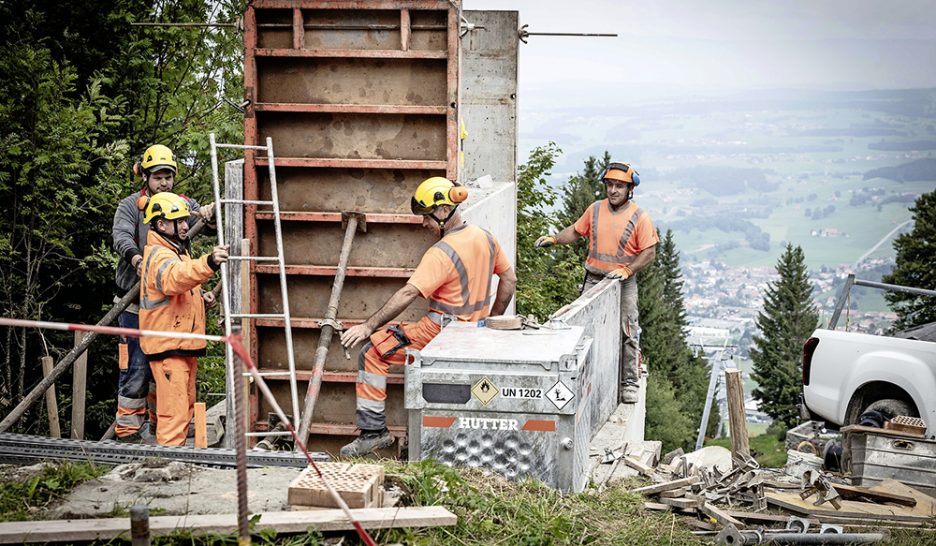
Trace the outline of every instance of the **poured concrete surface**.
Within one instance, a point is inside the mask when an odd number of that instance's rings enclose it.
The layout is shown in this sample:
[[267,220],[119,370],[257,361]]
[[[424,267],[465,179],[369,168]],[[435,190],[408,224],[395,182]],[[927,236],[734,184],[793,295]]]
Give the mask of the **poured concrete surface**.
[[[137,504],[148,505],[151,515],[212,514],[233,513],[237,511],[236,472],[232,469],[216,469],[183,463],[159,460],[117,466],[110,472],[100,478],[86,482],[76,487],[66,499],[48,512],[49,519],[74,519],[120,515],[126,514],[130,507]],[[289,510],[287,496],[289,483],[301,473],[301,468],[271,467],[247,470],[248,509],[252,513]]]

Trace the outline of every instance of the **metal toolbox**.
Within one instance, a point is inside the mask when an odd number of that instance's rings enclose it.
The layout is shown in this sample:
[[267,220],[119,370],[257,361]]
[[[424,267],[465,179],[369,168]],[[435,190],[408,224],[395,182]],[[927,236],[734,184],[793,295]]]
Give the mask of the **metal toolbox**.
[[433,458],[447,465],[489,469],[512,479],[529,476],[564,491],[582,491],[586,485],[591,434],[592,381],[600,378],[591,357],[591,338],[585,336],[583,327],[514,331],[496,330],[480,327],[475,323],[452,323],[420,351],[408,351],[409,365],[405,367],[405,406],[409,413],[409,460]]
[[846,468],[850,469],[854,484],[861,486],[872,486],[886,479],[894,479],[911,486],[927,494],[936,496],[936,441],[907,435],[894,431],[853,425],[842,428],[845,435]]

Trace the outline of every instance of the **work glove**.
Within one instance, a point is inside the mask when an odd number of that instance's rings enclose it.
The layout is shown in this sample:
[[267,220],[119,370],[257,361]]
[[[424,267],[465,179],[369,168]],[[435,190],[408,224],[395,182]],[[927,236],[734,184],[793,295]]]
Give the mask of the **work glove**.
[[625,265],[606,274],[607,278],[625,280],[633,276],[633,272],[629,267]]
[[534,248],[543,248],[555,245],[557,244],[557,238],[552,235],[546,235],[538,238],[534,244]]

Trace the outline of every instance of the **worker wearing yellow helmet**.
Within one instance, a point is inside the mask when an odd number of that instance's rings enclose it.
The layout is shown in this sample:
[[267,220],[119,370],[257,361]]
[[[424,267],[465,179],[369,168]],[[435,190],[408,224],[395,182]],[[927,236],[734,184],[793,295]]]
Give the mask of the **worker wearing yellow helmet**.
[[[142,270],[143,249],[146,243],[150,226],[144,219],[144,210],[150,197],[159,192],[172,192],[178,170],[176,155],[166,145],[156,144],[147,148],[133,167],[133,173],[143,179],[142,188],[123,198],[118,205],[113,222],[113,247],[119,257],[115,281],[119,294],[114,298],[115,302],[137,284]],[[152,379],[149,367],[136,338],[121,338],[119,342],[119,374],[115,434],[118,441],[135,442],[150,441],[153,437],[152,430],[155,426],[155,394],[151,388]],[[189,226],[201,217],[212,226],[214,207],[210,204],[203,207],[193,199],[181,196],[186,202],[190,215],[188,221]],[[132,304],[118,317],[119,325],[128,328],[138,328],[138,305]],[[146,419],[147,405],[151,408],[149,419]]]
[[[186,199],[173,193],[161,192],[149,198],[144,214],[144,222],[150,226],[143,255],[143,273],[141,282],[139,320],[140,329],[184,333],[205,334],[205,304],[200,286],[212,277],[228,257],[227,246],[215,246],[211,253],[194,260],[190,255],[187,242],[188,223],[191,213]],[[140,346],[147,360],[156,384],[156,440],[159,445],[183,445],[187,436],[189,424],[194,414],[197,357],[205,354],[206,342],[201,339],[186,339],[144,336],[140,340]]]
[[[386,427],[385,408],[387,375],[390,364],[405,364],[405,348],[421,349],[439,333],[444,325],[452,321],[478,321],[490,315],[502,315],[512,298],[516,287],[516,276],[506,255],[493,235],[478,227],[464,222],[457,209],[468,197],[467,190],[442,177],[432,177],[422,182],[416,189],[411,200],[411,211],[423,217],[422,226],[439,236],[440,240],[426,251],[409,280],[375,313],[364,322],[345,331],[341,338],[342,345],[347,349],[363,342],[358,359],[357,404],[356,423],[362,434],[340,450],[342,457],[361,456],[392,445],[393,439]],[[428,313],[415,323],[392,325],[386,324],[405,310],[418,296],[428,299]],[[492,272],[499,280],[492,306]]]
[[586,274],[582,291],[586,291],[606,278],[620,279],[622,283],[621,311],[623,354],[620,377],[619,402],[627,404],[638,402],[639,356],[638,299],[636,274],[654,261],[658,235],[650,217],[632,201],[634,188],[640,184],[639,174],[630,164],[611,162],[599,176],[606,189],[606,198],[592,203],[576,222],[555,235],[544,235],[535,242],[537,249],[558,244],[571,244],[583,237],[589,238],[589,251],[585,263]]

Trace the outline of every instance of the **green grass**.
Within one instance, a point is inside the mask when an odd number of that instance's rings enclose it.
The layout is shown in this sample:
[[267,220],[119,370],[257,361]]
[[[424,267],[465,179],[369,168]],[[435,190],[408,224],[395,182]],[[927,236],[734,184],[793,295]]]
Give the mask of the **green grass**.
[[47,464],[39,472],[27,477],[0,480],[0,521],[19,521],[35,519],[42,514],[46,507],[68,495],[72,488],[85,481],[101,476],[108,471],[106,467],[80,462],[68,462],[60,464]]
[[[750,434],[754,428],[757,431],[760,427],[753,424],[748,424],[749,432],[749,446],[757,462],[763,467],[779,468],[786,464],[787,456],[783,441],[779,440],[775,435],[766,433],[766,424],[763,432],[756,435]],[[721,438],[706,440],[705,445],[716,445],[730,449],[730,437],[725,437]]]

